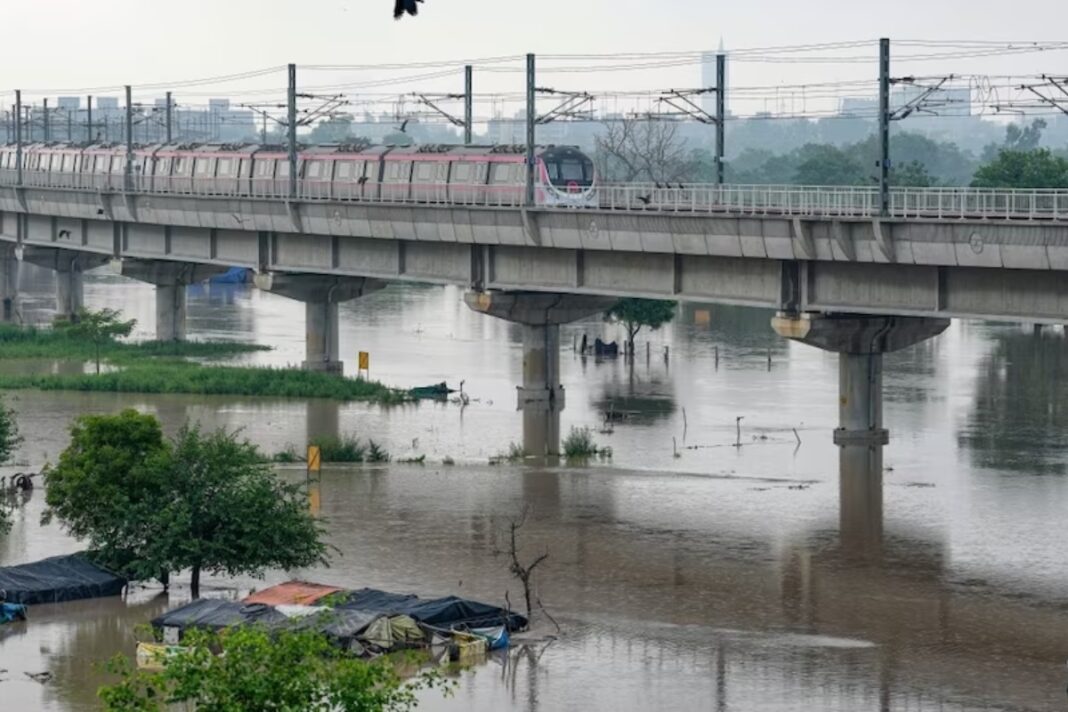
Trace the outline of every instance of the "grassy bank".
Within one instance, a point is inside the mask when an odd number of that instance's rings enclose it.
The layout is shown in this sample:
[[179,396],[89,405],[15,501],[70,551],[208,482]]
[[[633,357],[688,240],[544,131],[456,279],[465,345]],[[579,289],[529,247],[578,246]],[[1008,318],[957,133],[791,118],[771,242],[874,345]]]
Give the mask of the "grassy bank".
[[[89,340],[72,335],[64,331],[0,324],[0,359],[24,359],[41,358],[67,360],[93,360],[96,356],[96,344]],[[196,342],[123,342],[110,340],[100,343],[100,358],[117,365],[142,358],[176,357],[181,358],[220,358],[266,350],[270,347],[252,344],[224,341]]]
[[[269,349],[259,345],[230,342],[151,342],[131,343],[107,341],[100,345],[101,359],[117,366],[117,370],[99,374],[0,374],[0,389],[69,390],[73,391],[314,398],[324,398],[347,401],[371,401],[388,404],[408,401],[407,395],[376,382],[350,379],[335,375],[285,368],[204,365],[186,360],[190,358],[220,358]],[[54,359],[76,361],[93,361],[96,351],[96,344],[59,331],[0,325],[0,359]]]
[[319,398],[374,401],[384,403],[399,403],[406,400],[408,396],[376,382],[348,379],[333,375],[307,372],[297,369],[283,369],[259,367],[204,366],[192,363],[167,361],[154,363],[125,365],[121,370],[101,374],[69,375],[43,374],[32,375],[0,374],[0,389],[27,389],[160,394],[227,395],[244,396]]

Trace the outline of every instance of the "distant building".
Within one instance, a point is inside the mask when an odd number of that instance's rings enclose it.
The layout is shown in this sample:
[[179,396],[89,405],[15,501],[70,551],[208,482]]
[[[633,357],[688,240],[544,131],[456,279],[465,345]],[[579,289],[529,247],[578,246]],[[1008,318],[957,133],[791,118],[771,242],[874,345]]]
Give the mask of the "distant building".
[[80,110],[81,98],[76,96],[62,96],[57,98],[56,106],[60,109],[70,111]]
[[[701,56],[701,88],[717,87],[717,54],[726,54],[723,40],[721,38],[718,51],[714,52],[704,52]],[[711,115],[715,115],[717,98],[715,93],[709,93],[701,96],[700,105],[703,111]],[[730,82],[730,63],[728,58],[725,68],[724,87],[726,105],[725,109],[728,115],[730,114],[729,106],[730,98],[729,90]]]

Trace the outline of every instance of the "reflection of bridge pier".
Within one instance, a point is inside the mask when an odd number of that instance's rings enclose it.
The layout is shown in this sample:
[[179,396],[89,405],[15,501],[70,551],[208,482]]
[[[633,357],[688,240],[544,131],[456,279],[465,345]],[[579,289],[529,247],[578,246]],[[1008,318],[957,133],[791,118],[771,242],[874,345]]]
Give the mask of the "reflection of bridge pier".
[[560,414],[565,404],[564,391],[559,378],[560,324],[578,320],[605,310],[615,299],[594,296],[542,293],[494,292],[468,292],[464,300],[473,310],[523,325],[523,348],[522,385],[518,387],[518,408],[523,414],[523,445],[526,453],[535,457],[560,455]]
[[315,438],[340,438],[340,414],[341,406],[339,402],[327,399],[309,399],[307,403],[306,422],[306,437],[307,443],[311,443]]

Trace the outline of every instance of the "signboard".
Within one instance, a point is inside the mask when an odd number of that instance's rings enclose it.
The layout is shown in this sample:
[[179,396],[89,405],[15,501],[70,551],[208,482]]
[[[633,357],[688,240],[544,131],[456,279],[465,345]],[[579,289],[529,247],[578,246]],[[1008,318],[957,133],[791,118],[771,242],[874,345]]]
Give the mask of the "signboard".
[[360,351],[358,354],[358,370],[365,371],[369,371],[369,352]]

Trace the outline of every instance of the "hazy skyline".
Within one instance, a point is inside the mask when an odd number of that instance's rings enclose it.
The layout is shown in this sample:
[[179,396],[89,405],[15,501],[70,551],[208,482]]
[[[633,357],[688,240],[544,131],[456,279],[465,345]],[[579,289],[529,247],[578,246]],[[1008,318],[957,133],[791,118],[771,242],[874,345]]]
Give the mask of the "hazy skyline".
[[[0,45],[0,61],[6,69],[0,92],[7,102],[13,88],[22,88],[29,99],[62,93],[116,94],[119,85],[130,82],[143,100],[164,90],[144,86],[254,70],[286,64],[361,65],[457,60],[518,55],[530,51],[542,54],[597,54],[621,52],[697,51],[715,49],[723,38],[728,50],[861,40],[873,41],[844,55],[871,58],[870,63],[768,63],[752,57],[731,63],[731,87],[768,86],[875,78],[875,39],[1051,41],[1052,30],[1068,21],[1068,5],[1050,0],[1016,3],[1010,7],[988,2],[902,0],[891,6],[835,0],[811,4],[780,1],[737,3],[619,0],[543,0],[533,3],[511,0],[501,12],[502,3],[489,0],[428,0],[418,17],[395,22],[386,0],[315,0],[299,3],[270,0],[187,0],[182,4],[123,0],[99,0],[89,3],[61,0],[51,3],[20,3],[4,8],[5,25],[16,28]],[[568,60],[569,72],[551,77],[552,61],[539,62],[539,84],[568,89],[630,90],[699,85],[700,67],[697,62],[615,73],[573,71],[596,61]],[[445,66],[433,76],[434,69],[301,71],[301,85],[327,89],[336,84],[348,94],[457,90],[458,77]],[[993,73],[1068,73],[1068,50],[1040,54],[933,62],[897,62],[894,74]],[[250,100],[273,98],[284,84],[284,74],[278,71],[270,76],[174,90],[189,103],[245,91]],[[490,72],[477,67],[476,92],[522,92],[523,75],[515,63]],[[510,113],[509,99],[502,99],[494,110]]]

